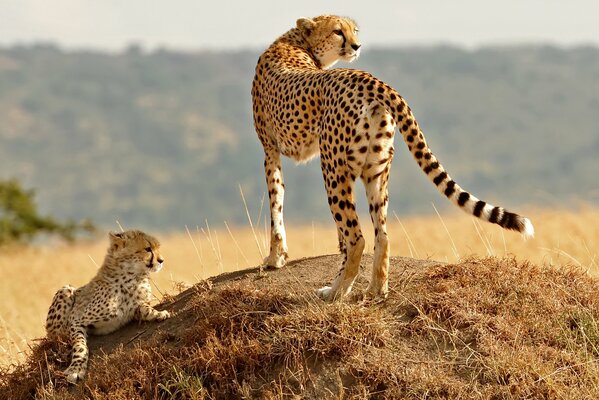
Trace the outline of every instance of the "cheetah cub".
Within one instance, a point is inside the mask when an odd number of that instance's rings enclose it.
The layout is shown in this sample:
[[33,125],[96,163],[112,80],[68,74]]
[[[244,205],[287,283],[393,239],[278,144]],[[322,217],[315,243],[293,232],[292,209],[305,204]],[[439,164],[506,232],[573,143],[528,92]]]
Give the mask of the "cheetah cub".
[[149,272],[157,272],[162,268],[164,260],[159,251],[160,244],[155,238],[137,230],[131,230],[121,233],[109,233],[110,244],[104,262],[95,277],[87,284],[76,290],[70,285],[62,287],[55,295],[49,310],[46,322],[46,330],[48,338],[53,339],[68,335],[72,346],[72,358],[70,366],[64,371],[67,381],[74,384],[85,376],[88,360],[87,333],[101,335],[111,333],[132,320],[149,321],[163,321],[172,315],[167,311],[158,311],[150,306],[151,290],[149,279]]

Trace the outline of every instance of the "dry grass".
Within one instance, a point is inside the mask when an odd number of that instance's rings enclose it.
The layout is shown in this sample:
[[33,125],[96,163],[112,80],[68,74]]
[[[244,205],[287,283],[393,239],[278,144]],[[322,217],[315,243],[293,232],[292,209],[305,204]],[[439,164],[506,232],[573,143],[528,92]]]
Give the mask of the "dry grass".
[[[43,341],[30,358],[13,372],[0,373],[0,397],[7,392],[14,399],[33,397],[44,399],[144,399],[267,398],[407,398],[516,399],[527,398],[596,399],[599,393],[599,281],[575,268],[545,268],[507,258],[469,259],[453,265],[393,258],[391,279],[392,289],[387,301],[377,304],[338,303],[325,305],[310,293],[341,259],[332,256],[305,260],[256,280],[256,274],[217,282],[211,288],[183,294],[187,302],[179,311],[179,320],[158,324],[152,337],[134,344],[117,334],[113,339],[125,345],[114,352],[93,358],[88,379],[76,388],[68,388],[58,372],[66,367],[64,347]],[[357,284],[357,290],[366,287],[363,278]]]
[[[389,229],[393,254],[453,262],[468,256],[509,255],[538,264],[575,265],[587,270],[593,275],[599,276],[598,254],[599,244],[599,210],[587,207],[574,212],[559,210],[543,210],[524,212],[535,224],[537,234],[534,240],[524,241],[517,235],[488,224],[480,224],[470,217],[458,212],[438,218],[432,209],[429,217],[409,217],[398,220],[391,213]],[[4,249],[0,255],[0,293],[4,294],[0,307],[0,366],[22,361],[31,339],[43,336],[43,324],[48,305],[55,291],[64,284],[79,286],[85,283],[95,274],[96,265],[102,262],[107,242],[105,237],[93,242],[47,248]],[[154,277],[156,287],[154,294],[161,299],[161,293],[174,293],[179,284],[191,285],[204,278],[224,272],[237,270],[258,265],[268,250],[268,233],[263,223],[254,225],[255,236],[250,227],[231,227],[226,225],[190,227],[178,233],[156,234],[161,240],[167,267]],[[331,224],[298,226],[289,222],[287,227],[291,258],[335,253],[337,248],[335,227]],[[368,251],[372,252],[372,231],[367,217],[362,218]]]

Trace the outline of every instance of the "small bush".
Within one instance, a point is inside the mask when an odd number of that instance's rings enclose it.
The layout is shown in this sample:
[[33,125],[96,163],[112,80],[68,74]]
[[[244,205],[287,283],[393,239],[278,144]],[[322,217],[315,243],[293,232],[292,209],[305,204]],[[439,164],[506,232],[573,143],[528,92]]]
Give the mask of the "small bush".
[[84,221],[80,223],[76,223],[70,220],[63,222],[59,222],[55,218],[48,216],[43,216],[38,213],[34,200],[35,192],[32,190],[25,190],[18,181],[14,180],[0,181],[0,245],[12,242],[27,242],[33,239],[37,235],[44,233],[49,234],[55,234],[67,240],[72,240],[78,231],[94,231],[93,224],[89,221]]

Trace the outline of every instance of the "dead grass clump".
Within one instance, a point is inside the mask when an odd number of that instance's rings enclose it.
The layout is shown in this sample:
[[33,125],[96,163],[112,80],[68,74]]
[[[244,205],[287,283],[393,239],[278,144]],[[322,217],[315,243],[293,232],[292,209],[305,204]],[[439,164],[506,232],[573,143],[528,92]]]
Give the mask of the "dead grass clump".
[[40,340],[32,349],[30,357],[24,363],[4,369],[0,369],[0,399],[19,399],[34,398],[37,393],[53,389],[53,383],[56,375],[60,373],[62,367],[66,368],[69,353],[65,343],[55,342],[44,340]]
[[43,340],[32,349],[32,353],[27,362],[18,366],[10,371],[0,371],[0,399],[25,399],[72,400],[84,398],[103,399],[134,399],[157,398],[159,378],[167,375],[165,371],[174,360],[168,353],[162,354],[159,343],[149,343],[145,346],[138,346],[125,350],[121,349],[103,357],[95,357],[92,365],[93,371],[85,382],[75,387],[68,385],[61,372],[69,365],[70,359],[69,350],[65,343],[60,343]]
[[186,311],[198,316],[194,323],[180,331],[157,335],[152,342],[119,349],[109,355],[93,358],[85,383],[71,389],[60,377],[60,373],[67,365],[50,343],[45,341],[35,348],[29,361],[0,381],[0,398],[3,388],[9,387],[14,399],[34,397],[52,399],[73,399],[77,398],[112,399],[230,398],[272,396],[304,392],[311,381],[311,368],[318,364],[340,361],[363,353],[365,348],[382,346],[388,333],[388,325],[381,313],[368,308],[347,304],[326,305],[314,299],[275,288],[257,289],[249,283],[242,282],[209,292],[197,293]]
[[186,348],[193,350],[186,355],[183,369],[201,378],[205,386],[212,390],[216,388],[229,396],[239,395],[248,390],[239,386],[241,382],[255,382],[250,385],[252,390],[272,390],[285,385],[286,390],[302,392],[310,378],[310,365],[321,362],[341,360],[362,352],[365,347],[382,346],[388,329],[385,319],[379,313],[367,308],[343,304],[327,305],[274,288],[268,288],[257,291],[249,284],[241,284],[209,295],[207,299],[198,299],[193,310],[201,316],[194,327],[188,330],[184,339]]
[[372,391],[383,391],[386,396],[407,398],[436,397],[463,398],[599,398],[599,359],[597,355],[597,340],[599,329],[599,282],[576,269],[557,270],[542,268],[508,259],[489,258],[482,260],[472,260],[452,265],[437,265],[420,274],[388,307],[399,310],[413,308],[418,311],[395,332],[397,343],[405,345],[400,351],[385,352],[378,363],[361,359],[352,368],[352,373]]

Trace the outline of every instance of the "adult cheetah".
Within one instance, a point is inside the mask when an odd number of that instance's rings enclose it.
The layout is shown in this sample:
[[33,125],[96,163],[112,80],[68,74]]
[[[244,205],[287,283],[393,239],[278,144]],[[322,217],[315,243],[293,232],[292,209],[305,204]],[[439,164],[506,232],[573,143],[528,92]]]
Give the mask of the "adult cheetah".
[[413,156],[427,176],[450,201],[472,215],[528,236],[535,234],[530,220],[480,200],[460,187],[448,174],[429,148],[410,108],[396,90],[366,72],[352,69],[328,69],[340,60],[351,62],[359,56],[361,46],[357,36],[358,27],[352,19],[328,15],[311,18],[299,18],[295,26],[276,40],[260,57],[257,64],[252,89],[254,125],[265,152],[265,170],[271,211],[271,232],[270,255],[264,260],[267,266],[279,268],[285,264],[288,251],[283,220],[284,185],[280,158],[282,154],[302,163],[319,154],[329,205],[337,226],[340,250],[345,257],[342,268],[330,287],[319,289],[319,295],[326,300],[341,298],[349,293],[357,275],[365,243],[360,228],[354,202],[354,182],[360,177],[365,186],[375,233],[375,249],[372,278],[366,293],[369,297],[386,296],[388,291],[389,244],[386,229],[388,198],[387,184],[394,151],[393,138],[397,126]]
[[48,312],[46,323],[46,330],[48,338],[68,337],[72,346],[72,361],[64,373],[68,382],[75,383],[86,375],[88,358],[87,334],[105,335],[112,332],[134,319],[142,321],[161,321],[170,317],[169,311],[159,311],[150,306],[151,290],[149,279],[149,272],[157,272],[162,268],[164,260],[159,251],[159,242],[153,237],[138,230],[131,230],[121,233],[109,233],[110,244],[103,264],[93,279],[87,284],[76,290],[70,285],[65,286],[57,291]]

